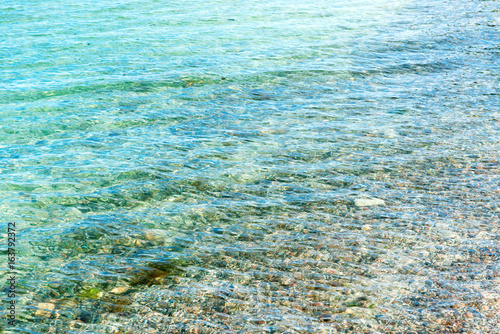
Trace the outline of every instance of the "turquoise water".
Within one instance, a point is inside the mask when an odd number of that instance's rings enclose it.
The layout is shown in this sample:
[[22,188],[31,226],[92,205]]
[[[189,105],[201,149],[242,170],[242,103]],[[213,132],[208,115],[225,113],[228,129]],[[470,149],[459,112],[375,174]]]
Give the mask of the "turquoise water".
[[[2,286],[7,286],[7,222],[17,223],[17,326],[1,325],[4,333],[431,333],[443,332],[500,333],[500,230],[499,2],[474,0],[436,1],[319,1],[93,1],[6,1],[0,2],[0,205]],[[380,199],[376,205],[364,205],[359,199]],[[8,301],[3,293],[1,311],[5,316]]]

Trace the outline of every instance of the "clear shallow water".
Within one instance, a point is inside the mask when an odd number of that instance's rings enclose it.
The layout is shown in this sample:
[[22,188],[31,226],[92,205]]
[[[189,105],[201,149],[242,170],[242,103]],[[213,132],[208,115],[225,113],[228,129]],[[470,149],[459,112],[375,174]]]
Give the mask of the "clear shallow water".
[[[330,333],[449,332],[494,333],[499,331],[499,197],[499,3],[494,1],[331,1],[300,2],[164,2],[124,1],[115,3],[58,1],[2,2],[0,20],[0,104],[0,204],[4,238],[8,221],[18,222],[18,328],[2,328],[7,333]],[[355,206],[357,198],[380,198],[386,205],[370,207]],[[38,308],[53,308],[52,312],[40,312]],[[7,255],[0,262],[6,268]]]

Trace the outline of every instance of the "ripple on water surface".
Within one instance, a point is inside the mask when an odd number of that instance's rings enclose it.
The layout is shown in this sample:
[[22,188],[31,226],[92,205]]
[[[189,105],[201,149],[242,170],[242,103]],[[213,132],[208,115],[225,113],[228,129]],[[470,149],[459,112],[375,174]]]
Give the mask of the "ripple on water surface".
[[[257,1],[244,3],[221,1],[159,3],[133,0],[106,3],[96,1],[4,2],[0,6],[1,49],[0,130],[0,219],[5,232],[8,221],[17,221],[18,280],[17,327],[1,329],[7,333],[280,333],[499,332],[499,217],[500,209],[498,83],[498,2],[465,0],[436,3],[428,1]],[[1,313],[7,313],[5,295]]]

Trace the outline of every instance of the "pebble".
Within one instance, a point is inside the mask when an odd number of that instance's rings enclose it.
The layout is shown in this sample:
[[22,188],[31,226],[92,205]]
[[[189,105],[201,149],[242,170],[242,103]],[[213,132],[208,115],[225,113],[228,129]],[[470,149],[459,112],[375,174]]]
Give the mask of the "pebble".
[[110,293],[117,294],[121,294],[125,293],[130,290],[129,289],[128,287],[116,287],[111,290],[110,289]]
[[381,199],[374,198],[370,199],[364,198],[358,198],[354,200],[354,204],[359,207],[372,206],[374,206],[385,205],[385,201]]
[[55,304],[49,303],[38,303],[37,308],[38,308],[35,314],[35,316],[41,316],[50,317],[55,307]]
[[388,138],[393,138],[398,136],[398,133],[393,129],[389,129],[384,132],[384,136]]

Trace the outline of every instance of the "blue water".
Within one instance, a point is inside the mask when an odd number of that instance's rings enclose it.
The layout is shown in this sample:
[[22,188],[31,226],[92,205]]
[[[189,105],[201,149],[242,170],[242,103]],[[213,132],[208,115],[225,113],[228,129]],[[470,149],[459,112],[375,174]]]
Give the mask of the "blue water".
[[[500,56],[500,3],[496,1],[462,0],[446,1],[321,0],[299,1],[101,1],[7,0],[0,3],[0,203],[2,286],[7,287],[7,223],[17,222],[17,325],[0,324],[3,333],[432,333],[443,332],[500,333],[500,218]],[[6,316],[9,299],[4,292],[0,311]],[[363,205],[362,199],[379,199]]]

